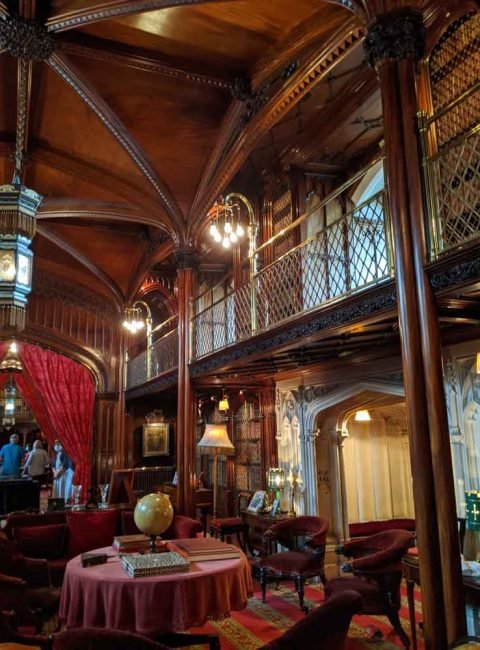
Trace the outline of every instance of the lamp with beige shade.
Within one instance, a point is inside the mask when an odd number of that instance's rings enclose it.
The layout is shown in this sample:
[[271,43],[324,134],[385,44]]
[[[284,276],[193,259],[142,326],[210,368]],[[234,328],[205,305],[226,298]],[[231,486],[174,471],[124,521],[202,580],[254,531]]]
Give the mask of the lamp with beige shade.
[[213,478],[213,517],[216,518],[218,514],[217,503],[218,475],[218,457],[222,455],[225,456],[233,456],[235,453],[235,448],[229,438],[227,430],[226,424],[222,423],[215,423],[213,424],[206,424],[204,434],[197,446],[202,455],[213,455],[214,459]]

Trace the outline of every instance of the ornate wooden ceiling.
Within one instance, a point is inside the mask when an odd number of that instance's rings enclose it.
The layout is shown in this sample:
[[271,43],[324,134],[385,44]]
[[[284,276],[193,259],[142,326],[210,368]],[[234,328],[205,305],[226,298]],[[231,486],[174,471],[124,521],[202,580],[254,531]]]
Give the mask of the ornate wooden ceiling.
[[[202,220],[215,197],[243,170],[260,178],[265,169],[294,165],[309,171],[324,163],[339,170],[375,146],[382,134],[381,109],[375,74],[364,64],[362,23],[372,3],[365,0],[268,0],[41,0],[5,0],[0,3],[0,52],[1,101],[0,106],[0,172],[4,183],[11,180],[15,165],[23,168],[22,181],[45,196],[39,215],[38,235],[35,244],[37,268],[95,288],[119,306],[136,291],[151,267],[169,256],[174,245],[198,244]],[[35,19],[35,39],[26,39],[14,17]],[[33,41],[34,49],[17,58],[26,41]]]

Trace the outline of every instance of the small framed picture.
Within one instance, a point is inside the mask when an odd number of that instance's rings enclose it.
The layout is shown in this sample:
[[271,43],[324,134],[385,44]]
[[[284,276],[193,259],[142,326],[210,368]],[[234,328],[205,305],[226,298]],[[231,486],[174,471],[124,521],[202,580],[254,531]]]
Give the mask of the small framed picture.
[[168,423],[160,422],[156,423],[148,424],[143,425],[143,446],[142,453],[143,457],[169,455],[169,427]]
[[248,506],[247,511],[254,513],[258,513],[264,508],[266,500],[266,491],[256,491],[253,496]]
[[275,499],[273,502],[270,513],[271,516],[273,517],[278,514],[278,513],[280,506],[280,501],[279,499]]

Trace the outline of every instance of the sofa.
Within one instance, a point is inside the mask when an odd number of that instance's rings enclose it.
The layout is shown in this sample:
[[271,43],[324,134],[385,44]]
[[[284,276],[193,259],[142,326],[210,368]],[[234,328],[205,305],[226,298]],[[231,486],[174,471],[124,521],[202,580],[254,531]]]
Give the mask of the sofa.
[[[66,565],[71,558],[83,552],[111,545],[115,535],[133,534],[138,532],[133,519],[133,511],[114,509],[105,510],[48,512],[42,514],[32,513],[12,513],[7,517],[5,526],[2,531],[8,539],[12,541],[20,554],[26,558],[47,560],[51,585],[61,586]],[[194,537],[203,530],[200,522],[184,516],[175,515],[171,525],[162,537],[166,539],[174,539]]]

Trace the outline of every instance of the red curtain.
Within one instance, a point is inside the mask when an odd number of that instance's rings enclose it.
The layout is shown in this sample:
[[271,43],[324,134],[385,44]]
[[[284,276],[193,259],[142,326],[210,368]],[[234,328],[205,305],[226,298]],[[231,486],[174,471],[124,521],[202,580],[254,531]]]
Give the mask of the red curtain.
[[45,409],[44,402],[41,395],[32,383],[27,374],[23,373],[15,373],[14,378],[16,384],[23,398],[33,413],[38,424],[46,438],[50,447],[52,447],[54,440],[60,437],[55,430]]
[[[22,343],[20,347],[20,355],[23,363],[25,380],[23,384],[23,390],[32,398],[35,394],[43,402],[44,412],[51,426],[49,433],[47,420],[38,423],[43,427],[47,424],[46,434],[59,437],[66,452],[72,459],[75,465],[74,483],[83,486],[84,497],[90,484],[95,392],[93,380],[87,369],[66,357],[33,345]],[[33,411],[41,415],[41,409],[36,411],[32,404]],[[32,390],[28,393],[28,384]]]

